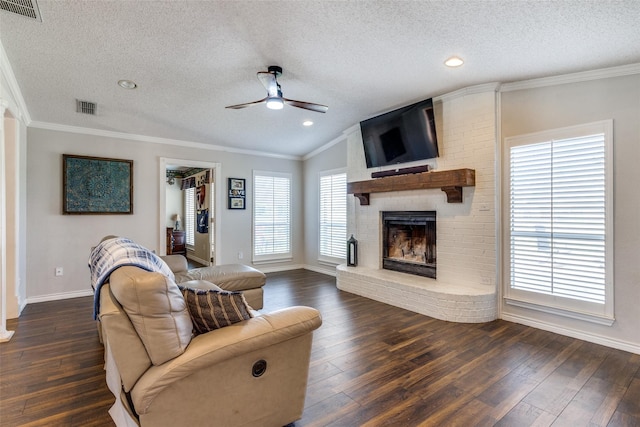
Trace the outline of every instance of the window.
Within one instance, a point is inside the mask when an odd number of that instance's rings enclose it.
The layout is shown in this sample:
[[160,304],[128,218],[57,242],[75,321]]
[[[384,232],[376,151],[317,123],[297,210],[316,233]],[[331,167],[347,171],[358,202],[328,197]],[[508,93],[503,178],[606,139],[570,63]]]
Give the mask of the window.
[[320,179],[320,191],[319,246],[319,260],[324,261],[333,262],[346,260],[347,198],[346,191],[346,172],[329,171],[321,174]]
[[508,259],[505,263],[508,269],[507,303],[608,324],[613,321],[612,232],[612,185],[611,181],[612,121],[606,121],[506,139],[508,166],[508,227],[506,231]]
[[195,209],[194,205],[195,195],[195,186],[184,190],[185,204],[185,213],[184,226],[186,242],[186,246],[195,246],[194,228],[195,230]]
[[253,262],[292,259],[291,242],[291,174],[254,171],[253,230]]

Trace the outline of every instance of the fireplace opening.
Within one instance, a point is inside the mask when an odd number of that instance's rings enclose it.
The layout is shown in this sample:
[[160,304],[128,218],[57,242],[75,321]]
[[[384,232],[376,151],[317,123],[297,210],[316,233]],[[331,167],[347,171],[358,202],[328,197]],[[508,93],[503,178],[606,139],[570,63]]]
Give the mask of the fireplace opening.
[[428,277],[436,279],[436,211],[396,211],[394,212],[382,212],[383,236],[382,242],[383,268],[396,271]]

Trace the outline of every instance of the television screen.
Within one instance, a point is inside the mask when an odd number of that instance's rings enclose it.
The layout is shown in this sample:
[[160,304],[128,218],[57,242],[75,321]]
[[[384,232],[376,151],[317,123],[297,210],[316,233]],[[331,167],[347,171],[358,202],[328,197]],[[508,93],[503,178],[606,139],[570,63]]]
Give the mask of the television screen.
[[366,160],[368,168],[405,163],[438,157],[438,150],[434,112],[432,98],[422,101],[364,121],[360,122]]

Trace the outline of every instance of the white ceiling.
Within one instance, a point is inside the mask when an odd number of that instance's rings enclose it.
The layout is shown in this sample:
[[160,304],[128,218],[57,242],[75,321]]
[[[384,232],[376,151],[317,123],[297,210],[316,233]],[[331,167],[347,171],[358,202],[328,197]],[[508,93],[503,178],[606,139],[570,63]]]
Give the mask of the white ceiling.
[[[38,0],[42,22],[0,11],[0,37],[34,125],[47,123],[187,141],[300,157],[339,137],[343,131],[362,120],[397,107],[472,85],[493,82],[508,82],[622,65],[640,63],[640,0],[534,1],[530,0],[416,1],[175,1]],[[272,111],[262,105],[235,111],[224,106],[263,99],[266,94],[255,73],[277,64],[285,70],[279,80],[285,97],[328,105],[328,113],[322,114],[286,106],[284,110]],[[97,117],[75,113],[75,99],[98,102]],[[445,58],[456,54],[466,61],[462,68],[450,69],[443,65]],[[132,79],[140,87],[127,91],[116,85],[119,79]],[[301,126],[305,118],[316,122],[309,128]]]

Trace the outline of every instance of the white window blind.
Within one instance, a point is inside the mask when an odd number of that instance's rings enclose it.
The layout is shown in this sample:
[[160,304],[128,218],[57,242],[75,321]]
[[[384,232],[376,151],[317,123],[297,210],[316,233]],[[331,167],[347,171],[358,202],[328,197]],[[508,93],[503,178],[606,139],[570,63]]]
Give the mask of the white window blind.
[[584,134],[583,128],[571,128],[578,136],[565,136],[572,131],[559,132],[565,137],[532,142],[531,138],[511,140],[509,151],[509,290],[507,297],[521,298],[555,307],[600,315],[611,314],[612,299],[610,269],[608,225],[609,198],[607,166],[607,137],[606,133]]
[[185,239],[186,245],[191,246],[195,245],[194,231],[195,227],[195,208],[194,204],[195,194],[195,188],[193,187],[185,190],[184,196],[185,198],[185,216],[184,221]]
[[272,172],[256,172],[254,174],[254,196],[253,205],[254,209],[253,222],[253,261],[263,261],[289,259],[292,257],[291,248],[291,175]]
[[319,247],[320,260],[330,261],[346,259],[346,239],[347,217],[346,173],[333,173],[329,172],[320,176],[320,202]]

